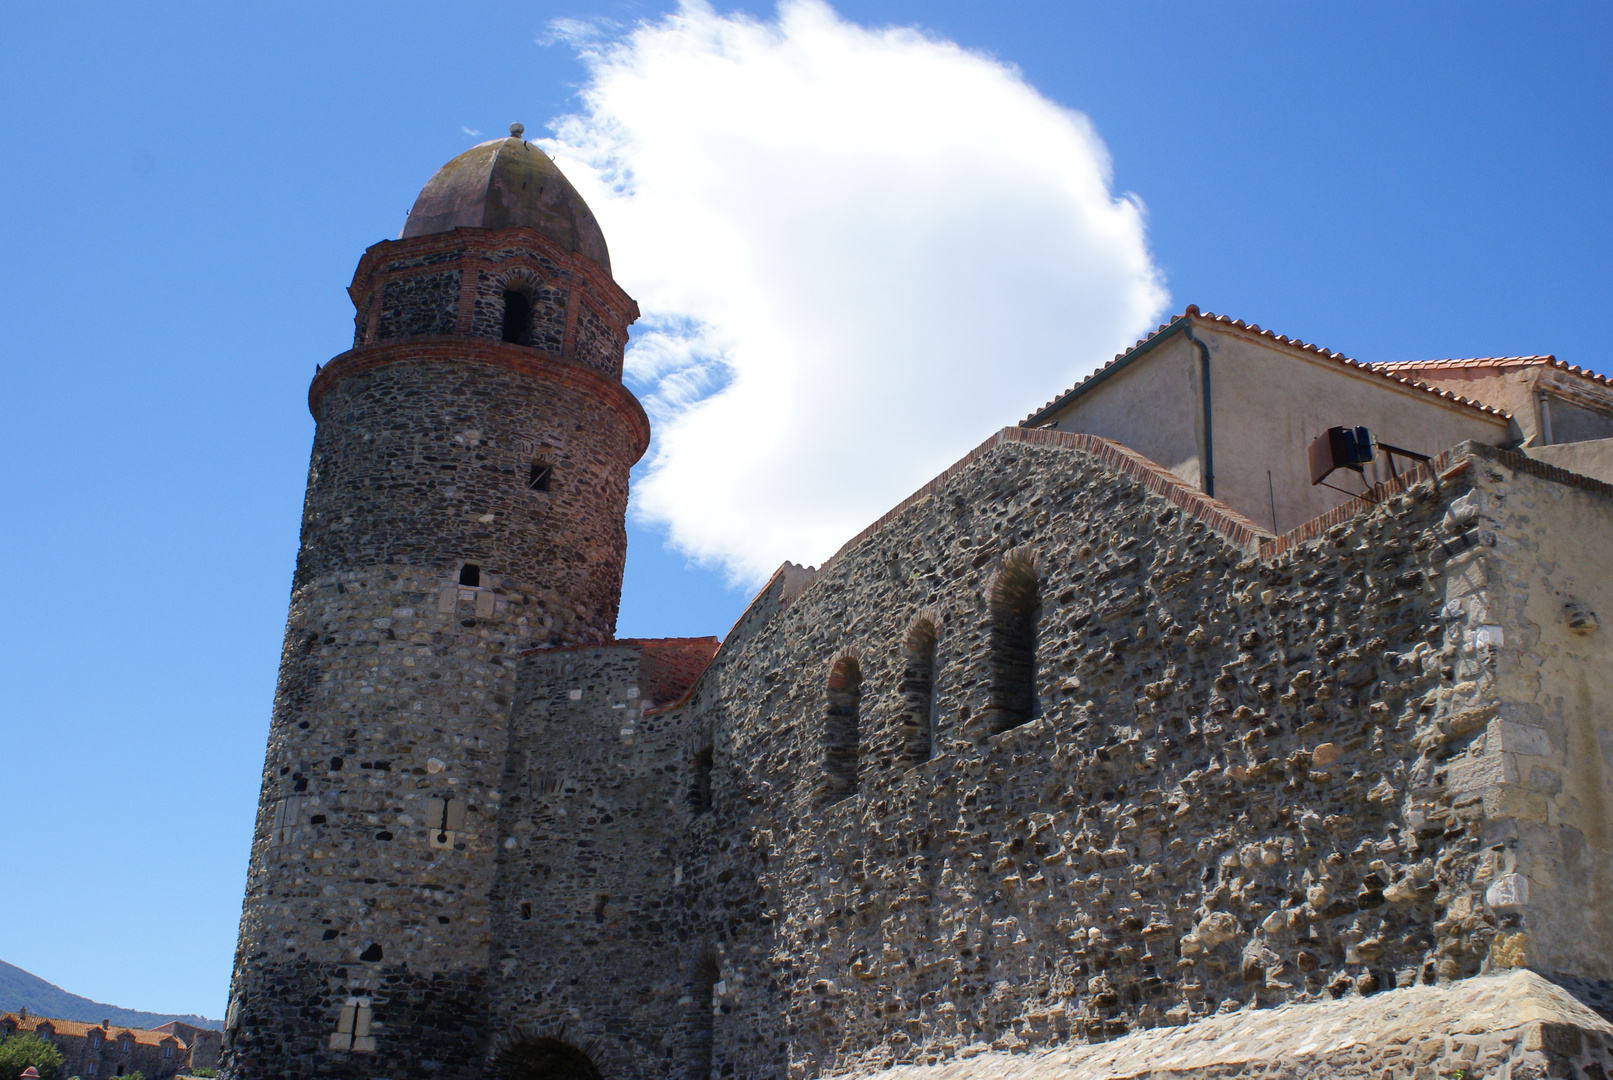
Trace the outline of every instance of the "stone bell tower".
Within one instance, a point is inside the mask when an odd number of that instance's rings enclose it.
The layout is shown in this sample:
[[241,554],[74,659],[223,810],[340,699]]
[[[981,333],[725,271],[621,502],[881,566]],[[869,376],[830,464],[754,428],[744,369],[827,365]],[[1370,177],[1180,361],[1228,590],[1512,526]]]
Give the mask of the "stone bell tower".
[[534,645],[606,642],[614,633],[623,573],[628,471],[648,446],[649,424],[636,398],[620,384],[623,350],[638,307],[612,280],[606,242],[590,210],[552,161],[513,125],[512,137],[479,144],[443,166],[422,190],[400,237],[366,250],[349,291],[357,311],[354,347],[322,366],[308,392],[317,425],[226,1025],[225,1074],[243,1080],[300,1077],[479,1076],[485,1040],[494,836],[517,652]]

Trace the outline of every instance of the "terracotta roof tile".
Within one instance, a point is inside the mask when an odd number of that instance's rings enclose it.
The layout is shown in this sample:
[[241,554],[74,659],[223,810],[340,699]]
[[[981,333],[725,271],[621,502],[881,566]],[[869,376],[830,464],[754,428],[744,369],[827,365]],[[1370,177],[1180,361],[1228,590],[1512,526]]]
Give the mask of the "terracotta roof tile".
[[48,1023],[56,1035],[84,1038],[92,1031],[101,1030],[108,1042],[114,1042],[125,1033],[131,1034],[138,1045],[159,1046],[165,1040],[171,1040],[182,1048],[187,1045],[184,1040],[171,1033],[112,1025],[108,1027],[100,1024],[44,1017],[31,1014],[24,1018],[13,1012],[0,1013],[0,1023],[9,1020],[22,1030],[35,1030],[39,1024]]
[[1196,305],[1188,305],[1183,314],[1175,316],[1132,346],[1095,370],[1074,386],[1022,421],[1020,426],[1029,427],[1041,422],[1048,414],[1077,396],[1085,387],[1141,350],[1148,347],[1161,335],[1172,331],[1184,320],[1192,320],[1197,324],[1215,325],[1251,332],[1275,342],[1328,359],[1360,372],[1388,379],[1401,385],[1428,393],[1454,404],[1497,417],[1510,417],[1509,413],[1411,378],[1402,377],[1385,370],[1385,365],[1364,363],[1327,349],[1263,329],[1259,325],[1221,315],[1199,311]]
[[1502,369],[1533,366],[1549,366],[1606,385],[1613,386],[1613,381],[1607,377],[1576,365],[1570,365],[1550,354],[1524,356],[1468,358],[1374,363],[1371,367],[1385,372],[1417,371],[1435,371],[1461,369],[1489,368]]

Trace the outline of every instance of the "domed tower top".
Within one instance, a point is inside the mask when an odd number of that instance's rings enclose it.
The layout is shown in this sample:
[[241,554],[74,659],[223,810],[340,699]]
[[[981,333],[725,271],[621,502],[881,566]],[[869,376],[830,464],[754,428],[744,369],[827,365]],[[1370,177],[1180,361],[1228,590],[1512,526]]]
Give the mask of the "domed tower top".
[[602,232],[590,208],[554,163],[543,151],[522,138],[524,126],[511,124],[511,137],[486,141],[458,155],[436,172],[420,193],[405,223],[400,239],[447,232],[459,227],[498,229],[522,226],[532,227],[568,250],[580,253],[610,273],[609,252]]

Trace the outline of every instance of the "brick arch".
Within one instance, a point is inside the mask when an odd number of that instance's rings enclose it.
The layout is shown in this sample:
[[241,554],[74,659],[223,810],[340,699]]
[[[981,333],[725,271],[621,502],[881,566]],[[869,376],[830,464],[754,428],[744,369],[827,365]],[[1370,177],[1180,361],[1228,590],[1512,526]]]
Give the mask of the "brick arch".
[[501,289],[522,288],[533,290],[542,287],[548,283],[546,278],[534,268],[526,265],[519,265],[507,269],[493,278],[493,284]]

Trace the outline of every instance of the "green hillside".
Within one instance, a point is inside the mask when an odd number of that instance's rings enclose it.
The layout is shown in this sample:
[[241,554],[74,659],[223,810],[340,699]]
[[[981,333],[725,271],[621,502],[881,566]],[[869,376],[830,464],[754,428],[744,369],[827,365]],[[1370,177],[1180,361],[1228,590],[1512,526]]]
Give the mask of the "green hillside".
[[105,1019],[117,1026],[151,1028],[173,1020],[181,1021],[198,1027],[222,1030],[222,1022],[194,1015],[161,1014],[128,1009],[96,1002],[87,998],[72,994],[22,969],[0,961],[0,1011],[14,1012],[25,1007],[29,1013],[47,1017],[97,1023]]

